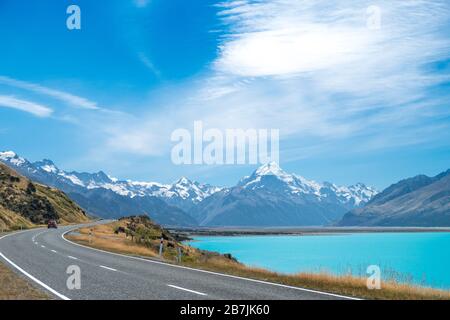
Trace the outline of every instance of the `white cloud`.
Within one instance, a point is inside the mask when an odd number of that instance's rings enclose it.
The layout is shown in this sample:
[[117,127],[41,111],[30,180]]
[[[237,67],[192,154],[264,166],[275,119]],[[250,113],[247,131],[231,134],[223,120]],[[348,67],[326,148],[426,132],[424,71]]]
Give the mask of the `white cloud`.
[[[149,122],[137,124],[131,122],[126,124],[122,123],[120,127],[114,126],[115,127],[106,126],[105,131],[109,134],[104,145],[109,151],[126,155],[128,153],[136,155],[151,156],[160,156],[167,152],[167,148],[168,138],[165,139],[161,137],[162,133],[166,133],[162,137],[169,136],[170,132],[164,129],[164,126],[159,125],[156,123]],[[154,129],[159,128],[159,131]]]
[[312,25],[301,28],[288,28],[258,32],[244,35],[236,39],[231,40],[222,47],[222,55],[215,65],[219,71],[228,72],[240,76],[269,76],[293,74],[303,72],[311,72],[321,70],[352,61],[352,56],[366,46],[368,41],[367,36],[364,32],[347,28],[332,28]]
[[[248,112],[234,114],[241,120],[246,114],[259,126],[272,126],[281,128],[285,138],[301,139],[307,136],[327,141],[331,139],[339,140],[366,134],[368,139],[390,135],[385,129],[396,130],[408,130],[401,135],[410,134],[413,141],[414,130],[405,127],[403,119],[420,126],[423,121],[433,119],[434,115],[444,109],[445,105],[431,102],[431,97],[428,91],[431,87],[450,80],[450,76],[445,76],[431,69],[429,64],[450,58],[450,39],[448,38],[450,7],[447,1],[376,1],[382,13],[380,29],[372,30],[367,27],[367,8],[375,3],[371,1],[347,1],[343,4],[320,0],[313,1],[301,0],[242,1],[223,2],[220,15],[228,31],[221,44],[219,57],[214,63],[214,70],[223,80],[206,92],[220,92],[224,85],[252,78],[251,84],[216,102],[231,112],[238,106],[245,106]],[[449,115],[448,107],[444,112]],[[422,108],[415,107],[420,103]]]
[[4,76],[0,76],[0,84],[4,84],[10,86],[26,90],[50,97],[64,102],[72,106],[84,109],[93,110],[97,110],[101,109],[97,106],[97,103],[89,100],[85,98],[78,96],[62,91],[49,88],[36,84],[24,81],[18,80],[8,77]]
[[[450,41],[448,37],[450,6],[447,1],[376,1],[382,12],[380,30],[367,29],[367,7],[374,5],[372,1],[348,1],[334,4],[324,0],[295,0],[249,1],[241,0],[222,3],[220,15],[229,33],[221,39],[218,58],[213,62],[211,69],[183,86],[182,90],[178,87],[172,89],[172,94],[159,105],[152,105],[151,111],[129,122],[106,124],[109,135],[104,147],[115,152],[125,151],[141,155],[159,155],[169,152],[171,146],[169,140],[171,130],[179,128],[192,128],[194,120],[202,120],[207,128],[253,128],[280,129],[282,149],[285,141],[290,147],[289,158],[303,158],[316,155],[320,152],[354,152],[368,148],[379,149],[389,145],[402,146],[439,140],[448,135],[449,123],[443,123],[450,114],[447,96],[433,97],[429,89],[450,79],[447,75],[432,69],[429,64],[450,58]],[[339,150],[341,141],[348,145],[352,139],[359,142],[352,144],[352,149]],[[418,131],[434,133],[418,137]]]
[[36,116],[41,117],[50,117],[53,111],[51,108],[32,102],[15,98],[11,96],[0,96],[0,107],[12,108],[15,109],[30,113]]
[[160,77],[160,73],[151,60],[142,52],[141,51],[138,55],[138,56],[141,61],[155,76]]
[[[225,39],[220,48],[221,55],[215,64],[219,71],[240,76],[267,76],[295,74],[334,69],[350,71],[346,68],[352,65],[354,70],[369,63],[371,71],[380,70],[387,73],[410,62],[422,62],[441,56],[450,45],[445,32],[439,34],[439,28],[446,20],[449,14],[449,8],[445,1],[378,1],[377,5],[381,10],[381,29],[371,31],[367,26],[367,15],[366,8],[373,4],[372,1],[348,1],[343,5],[323,0],[312,1],[304,0],[275,0],[271,1],[228,1],[219,15],[230,28],[230,34]],[[370,77],[365,67],[361,72]],[[422,45],[427,45],[428,50],[423,50]]]

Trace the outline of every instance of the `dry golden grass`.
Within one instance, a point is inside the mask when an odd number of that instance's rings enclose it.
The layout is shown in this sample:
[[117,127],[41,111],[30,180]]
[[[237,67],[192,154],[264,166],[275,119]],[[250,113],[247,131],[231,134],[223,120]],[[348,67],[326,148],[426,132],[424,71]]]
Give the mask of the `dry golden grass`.
[[[198,250],[188,246],[178,244],[183,250],[184,254],[181,264],[185,266],[271,282],[323,291],[337,294],[368,299],[418,300],[423,299],[450,299],[450,292],[393,282],[383,282],[380,290],[368,290],[366,284],[366,279],[349,275],[343,276],[336,276],[325,273],[301,273],[294,275],[281,274],[262,269],[249,267],[218,254]],[[134,242],[123,234],[115,234],[114,230],[120,226],[125,226],[126,221],[120,221],[105,225],[101,225],[90,228],[83,228],[78,230],[79,234],[74,234],[67,236],[71,240],[96,248],[118,253],[155,258],[159,256],[156,250],[157,244],[153,248]],[[164,259],[171,264],[175,262],[175,249],[165,249]],[[90,244],[89,230],[93,231]]]
[[26,281],[18,276],[0,262],[0,300],[45,300],[50,299],[50,296],[38,290],[33,287]]
[[197,263],[195,262],[186,264],[192,267],[260,280],[322,291],[349,296],[367,299],[402,300],[420,300],[427,299],[434,300],[441,299],[450,300],[450,292],[404,284],[393,282],[383,282],[381,286],[381,290],[368,290],[366,284],[366,279],[348,275],[342,276],[337,276],[325,273],[301,273],[293,275],[282,274],[273,272],[263,269],[249,267],[230,262],[225,262],[218,259],[214,258],[209,260],[206,264]]
[[47,199],[55,209],[60,217],[59,222],[61,224],[75,224],[87,222],[91,220],[77,204],[68,198],[68,196],[60,190],[35,183],[35,186],[37,191],[37,195],[42,196]]
[[21,228],[22,227],[23,229],[27,229],[33,226],[33,223],[27,219],[11,211],[6,209],[2,206],[0,204],[0,233],[2,229],[3,230],[16,230]]
[[[78,230],[79,235],[71,235],[67,236],[68,239],[73,240],[85,245],[89,245],[96,248],[106,250],[113,252],[140,256],[157,257],[157,254],[149,248],[136,243],[126,238],[124,234],[114,234],[114,228],[122,224],[119,222],[106,225],[99,225],[92,228],[82,228]],[[92,238],[89,236],[90,230],[94,230]]]

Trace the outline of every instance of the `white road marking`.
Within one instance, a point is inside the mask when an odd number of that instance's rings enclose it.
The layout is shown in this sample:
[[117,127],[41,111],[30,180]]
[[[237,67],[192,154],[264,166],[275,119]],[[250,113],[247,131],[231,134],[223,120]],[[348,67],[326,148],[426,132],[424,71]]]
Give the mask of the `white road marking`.
[[37,243],[36,238],[40,236],[42,234],[46,232],[47,231],[43,231],[33,236],[32,241],[36,243],[37,245],[38,241]]
[[54,253],[56,253],[58,252],[54,250],[50,250]]
[[[19,271],[26,276],[36,283],[63,300],[70,300],[69,298],[61,294],[47,285],[30,274],[21,268],[5,256],[0,251],[0,257],[1,257]],[[17,234],[19,233],[12,233],[14,234],[9,234],[2,237],[0,237],[0,241],[1,240],[8,236]],[[28,231],[23,231],[26,232]],[[18,232],[21,233],[23,232]]]
[[112,268],[101,265],[99,267],[103,268],[108,270],[117,272],[117,270]]
[[[73,245],[85,248],[89,250],[101,252],[106,254],[119,256],[130,259],[143,261],[144,262],[158,264],[170,267],[183,269],[225,277],[238,279],[258,283],[281,287],[302,291],[331,296],[353,300],[362,300],[362,299],[324,292],[320,291],[291,286],[280,284],[259,280],[224,274],[215,272],[197,269],[183,266],[173,265],[168,263],[157,261],[136,257],[115,253],[93,248],[72,242],[63,236],[77,228],[75,228],[61,234],[61,238],[65,241]],[[64,300],[70,300],[69,298],[59,293],[31,275],[15,264],[0,252],[0,256],[18,270],[35,282],[60,298]],[[27,230],[25,231],[17,232],[0,237],[0,240],[8,236],[15,235],[26,232],[33,231],[31,230]],[[185,290],[189,290],[179,287],[176,289]]]
[[72,256],[68,256],[68,258],[75,260],[78,260],[78,258]]
[[43,245],[40,246],[43,248],[45,248],[45,246]]
[[77,229],[78,228],[74,228],[74,229],[64,232],[61,236],[63,240],[73,245],[85,248],[91,250],[113,255],[124,257],[130,259],[139,260],[144,262],[157,264],[164,265],[170,267],[177,268],[199,272],[209,274],[215,275],[223,277],[232,278],[257,283],[268,285],[281,287],[300,291],[313,293],[322,295],[335,297],[343,299],[354,300],[363,300],[363,299],[336,294],[298,287],[281,284],[260,280],[248,278],[226,274],[210,271],[192,268],[183,266],[175,265],[163,262],[152,260],[116,253],[110,252],[103,250],[90,247],[73,242],[65,238],[64,235]]
[[188,289],[173,285],[168,284],[167,286],[180,290],[185,291],[199,295],[204,296],[208,295],[207,294],[192,290]]
[[[36,237],[37,237],[46,232],[47,231],[43,231],[37,234],[32,237],[32,240],[35,245],[39,245],[40,244],[36,241]],[[45,246],[42,247],[45,248]]]
[[0,240],[4,239],[5,238],[13,235],[17,235],[23,233],[33,231],[31,230],[24,230],[26,231],[22,231],[10,233],[5,235],[1,237],[0,236]]

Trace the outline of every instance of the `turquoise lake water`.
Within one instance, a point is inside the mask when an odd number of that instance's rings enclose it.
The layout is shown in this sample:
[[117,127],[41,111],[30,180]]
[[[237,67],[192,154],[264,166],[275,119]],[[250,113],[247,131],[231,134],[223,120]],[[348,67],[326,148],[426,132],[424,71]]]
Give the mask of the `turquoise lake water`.
[[450,233],[356,233],[352,234],[290,236],[239,236],[235,237],[217,236],[202,236],[194,237],[194,241],[188,242],[191,246],[201,249],[223,253],[230,253],[241,262],[247,265],[261,267],[275,271],[286,273],[293,273],[305,271],[317,272],[322,271],[332,272],[337,274],[350,273],[361,276],[366,276],[366,270],[369,265],[378,265],[381,269],[382,279],[390,279],[394,278],[401,281],[439,288],[450,289]]

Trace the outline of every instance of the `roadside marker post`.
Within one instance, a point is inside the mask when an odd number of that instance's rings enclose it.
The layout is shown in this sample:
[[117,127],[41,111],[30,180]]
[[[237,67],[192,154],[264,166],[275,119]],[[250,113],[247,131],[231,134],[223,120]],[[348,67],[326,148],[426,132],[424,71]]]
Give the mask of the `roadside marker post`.
[[178,256],[177,257],[177,262],[180,263],[181,263],[182,255],[181,248],[179,247],[177,247]]
[[162,256],[163,246],[163,237],[161,237],[160,245],[159,252],[159,256],[161,257]]

